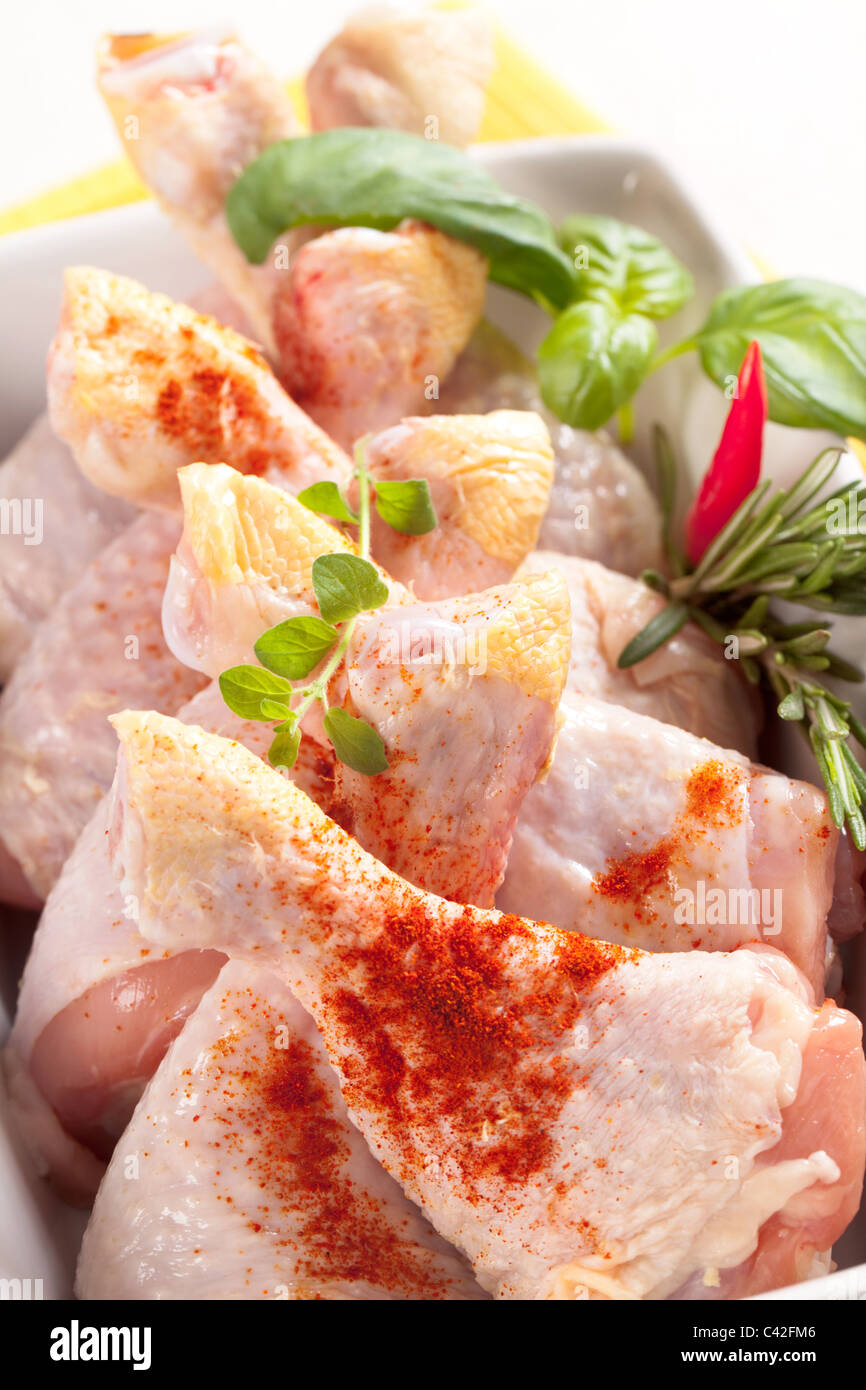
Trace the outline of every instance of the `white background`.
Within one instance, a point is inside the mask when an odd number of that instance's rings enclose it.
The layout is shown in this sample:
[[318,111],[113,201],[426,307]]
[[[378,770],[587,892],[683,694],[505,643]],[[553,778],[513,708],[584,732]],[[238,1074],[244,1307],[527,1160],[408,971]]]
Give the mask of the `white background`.
[[[488,6],[520,41],[618,129],[649,139],[667,151],[739,239],[784,274],[818,274],[866,289],[866,0],[562,0],[491,0]],[[286,76],[299,73],[354,5],[343,0],[103,0],[16,0],[6,6],[0,57],[0,206],[6,206],[116,155],[116,138],[92,86],[94,42],[102,30],[178,29],[228,19]]]

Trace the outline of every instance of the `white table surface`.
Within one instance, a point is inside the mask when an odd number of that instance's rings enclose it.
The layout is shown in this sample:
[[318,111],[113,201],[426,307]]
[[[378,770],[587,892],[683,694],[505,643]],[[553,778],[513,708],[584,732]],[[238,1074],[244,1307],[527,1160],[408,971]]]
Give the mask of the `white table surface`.
[[[866,290],[866,90],[862,76],[866,42],[866,0],[696,0],[491,0],[489,6],[516,37],[613,125],[663,146],[743,243],[756,250],[782,274],[819,274]],[[228,19],[287,76],[302,70],[354,5],[344,0],[276,4],[274,0],[148,0],[21,0],[6,7],[0,57],[1,205],[7,206],[116,155],[116,139],[92,85],[94,42],[102,30],[176,29]]]

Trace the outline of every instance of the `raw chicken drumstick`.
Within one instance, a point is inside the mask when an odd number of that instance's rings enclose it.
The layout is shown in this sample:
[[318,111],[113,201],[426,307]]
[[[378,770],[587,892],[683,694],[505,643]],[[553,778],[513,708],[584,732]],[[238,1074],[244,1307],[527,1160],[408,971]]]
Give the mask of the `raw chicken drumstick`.
[[[226,461],[243,473],[261,474],[294,493],[322,478],[345,483],[351,468],[347,457],[284,393],[250,342],[220,324],[124,278],[81,267],[67,272],[60,321],[49,362],[49,393],[55,426],[92,482],[143,506],[177,507],[177,470],[186,463]],[[406,419],[370,442],[367,462],[373,474],[387,480],[411,476],[429,479],[439,524],[428,537],[402,537],[374,521],[374,549],[421,598],[474,591],[508,579],[535,544],[549,498],[554,463],[547,428],[536,413],[502,410],[485,415]]]
[[244,308],[261,343],[272,346],[271,316],[272,270],[250,265],[232,237],[223,214],[226,195],[243,168],[273,142],[295,135],[297,126],[290,98],[261,61],[228,29],[213,28],[182,35],[132,34],[105,35],[98,49],[98,84],[124,148],[141,178],[197,255]]
[[[225,966],[150,1081],[102,1183],[80,1253],[76,1294],[82,1299],[192,1299],[465,1300],[485,1297],[465,1260],[443,1242],[377,1162],[351,1122],[315,1024],[281,980],[272,973],[235,960]],[[136,1182],[128,1179],[129,1155],[137,1156]],[[165,1243],[166,1221],[173,1230],[170,1246]]]
[[274,324],[281,380],[295,399],[333,437],[347,448],[362,434],[385,428],[406,415],[421,413],[451,371],[483,312],[488,264],[478,251],[421,222],[408,220],[389,233],[363,227],[346,227],[325,233],[301,247],[290,264],[285,288],[274,303]]
[[[298,613],[315,610],[311,564],[318,554],[355,549],[349,537],[264,480],[243,476],[225,465],[193,464],[178,474],[185,528],[170,570],[163,611],[164,630],[170,647],[182,662],[215,677],[229,665],[250,661],[254,643],[266,628]],[[411,420],[390,432],[413,457],[414,476],[430,476],[438,526],[425,537],[404,537],[382,524],[371,528],[376,559],[398,558],[402,583],[381,571],[395,603],[413,598],[437,600],[475,592],[510,578],[542,512],[549,467],[546,432],[537,417],[501,411],[487,417],[460,417],[441,435],[448,447],[437,450],[438,422]],[[376,476],[393,477],[376,438],[370,444]],[[465,483],[461,476],[467,465],[473,476]],[[491,535],[491,517],[500,522]]]
[[49,406],[55,430],[70,446],[83,473],[96,486],[146,507],[177,508],[176,470],[188,462],[229,460],[241,471],[268,475],[296,492],[323,477],[345,483],[351,470],[345,454],[282,390],[265,361],[248,340],[214,320],[126,278],[86,266],[66,270],[59,325],[49,354],[48,377]]
[[528,556],[519,573],[544,573],[557,568],[569,586],[573,631],[568,687],[571,693],[592,696],[689,731],[723,748],[735,748],[752,758],[756,757],[760,707],[752,688],[743,680],[734,662],[725,659],[720,648],[691,622],[656,652],[630,669],[619,670],[616,662],[627,643],[664,605],[664,600],[640,582],[589,560],[564,556],[552,550],[539,550]]
[[[336,677],[330,690],[356,702],[384,739],[390,769],[372,780],[335,763],[312,739],[304,739],[292,777],[319,802],[350,824],[368,849],[424,886],[489,905],[501,879],[520,802],[550,757],[556,726],[556,705],[567,667],[569,621],[564,585],[556,576],[533,579],[436,606],[415,604],[404,590],[399,609],[368,614],[348,651],[345,677]],[[24,976],[6,1066],[19,1123],[40,1163],[68,1194],[92,1192],[100,1170],[92,1152],[107,1157],[136,1095],[222,961],[220,953],[193,951],[156,959],[137,929],[135,904],[123,897],[109,867],[104,803],[81,834],[46,904]],[[193,530],[212,537],[211,560],[222,563],[226,578],[200,613],[216,623],[221,597],[244,628],[232,581],[259,571],[261,589],[278,579],[285,601],[295,592],[312,603],[309,574],[315,555],[334,550],[334,529],[269,485],[225,468],[197,465],[183,472],[206,484],[197,495],[185,488]],[[264,758],[272,735],[267,725],[245,723],[229,713],[213,684],[180,711],[180,717],[234,737]],[[233,484],[237,491],[236,528],[220,526],[208,507]],[[430,633],[436,632],[444,660],[431,660]],[[461,731],[460,741],[441,737],[451,723]],[[261,618],[250,627],[250,641],[262,631]]]
[[647,568],[665,570],[660,507],[644,476],[604,430],[593,433],[572,428],[557,418],[542,402],[536,366],[508,337],[486,320],[481,320],[432,405],[434,410],[445,414],[478,413],[504,409],[538,412],[548,426],[557,464],[549,503],[538,540],[541,548],[600,562],[621,573],[638,577]]
[[715,746],[685,731],[602,700],[567,693],[560,705],[561,725],[552,764],[545,778],[530,790],[521,808],[497,905],[506,911],[543,919],[567,930],[652,951],[730,950],[749,941],[764,941],[791,957],[822,999],[827,961],[827,919],[833,899],[838,832],[832,822],[825,793],[814,786],[755,765],[733,751]]
[[93,486],[81,473],[68,447],[55,434],[46,415],[36,421],[0,466],[2,496],[21,508],[22,524],[18,531],[3,535],[0,551],[0,682],[5,682],[30,643],[35,626],[51,611],[63,593],[77,581],[92,558],[135,518],[135,508]]
[[[173,713],[202,686],[202,678],[175,660],[164,643],[160,620],[160,606],[168,574],[169,558],[178,538],[179,525],[173,516],[143,515],[105,548],[40,626],[0,698],[0,839],[39,899],[46,896],[79,834],[111,780],[112,742],[106,718],[137,690],[157,706]],[[0,884],[0,898],[11,897],[9,881]]]
[[484,90],[492,72],[494,61],[490,20],[480,9],[449,11],[377,3],[350,16],[340,34],[326,46],[306,75],[306,94],[313,130],[323,130],[344,126],[376,126],[401,129],[430,138],[431,122],[435,122],[435,137],[461,148],[475,139],[484,109]]
[[446,1239],[469,1254],[482,1287],[503,1298],[665,1298],[696,1281],[708,1296],[740,1296],[801,1278],[816,1266],[855,1212],[863,1180],[866,1074],[858,1021],[829,1003],[815,1011],[796,969],[772,949],[651,956],[520,919],[447,903],[408,885],[363,851],[301,793],[244,749],[152,712],[114,716],[122,747],[113,799],[111,838],[125,890],[138,896],[141,928],[157,948],[213,947],[278,970],[316,1020],[350,1112],[375,1154]]
[[[426,225],[408,221],[391,233],[352,227],[326,234],[291,258],[289,265],[249,266],[231,237],[224,215],[224,199],[239,173],[272,143],[293,133],[289,101],[259,62],[230,32],[205,31],[172,39],[155,35],[107,37],[100,50],[100,87],[132,163],[180,231],[246,311],[258,337],[269,350],[276,346],[279,374],[332,436],[348,447],[359,435],[421,410],[431,379],[444,379],[481,315],[486,285],[486,261],[477,251]],[[285,248],[296,247],[304,232],[283,238]]]
[[[28,647],[38,623],[48,615],[65,592],[80,578],[87,566],[114,537],[137,517],[136,508],[91,483],[82,473],[68,445],[54,432],[47,414],[39,417],[0,467],[2,495],[22,508],[21,536],[7,538],[0,550],[0,680],[5,681]],[[219,287],[214,285],[190,297],[189,306],[243,332],[246,326],[243,316]]]

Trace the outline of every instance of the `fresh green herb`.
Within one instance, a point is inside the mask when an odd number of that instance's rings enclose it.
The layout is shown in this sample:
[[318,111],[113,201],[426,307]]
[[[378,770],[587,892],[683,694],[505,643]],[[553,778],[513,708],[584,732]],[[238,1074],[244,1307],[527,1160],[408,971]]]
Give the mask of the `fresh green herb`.
[[326,624],[343,623],[355,617],[361,612],[378,608],[388,599],[388,589],[372,562],[359,556],[346,553],[333,553],[318,557],[313,561],[312,572],[313,585],[320,612]]
[[379,480],[375,482],[375,506],[379,515],[390,527],[404,534],[415,536],[426,534],[435,529],[437,522],[426,480],[414,479],[410,480]]
[[785,425],[808,428],[824,428],[866,440],[866,297],[837,285],[814,279],[787,279],[723,292],[714,302],[707,320],[694,339],[705,372],[720,386],[736,374],[750,341],[757,340],[761,348],[768,393],[770,418]]
[[383,742],[378,732],[363,720],[352,716],[342,708],[334,706],[328,709],[324,717],[324,728],[340,761],[356,771],[368,775],[375,775],[387,769],[388,765]]
[[[866,826],[862,808],[866,799],[866,775],[854,755],[851,740],[866,748],[866,731],[847,702],[822,682],[822,676],[860,682],[864,674],[830,649],[831,627],[823,621],[783,622],[771,612],[771,601],[781,598],[809,609],[838,614],[866,614],[866,527],[861,523],[866,503],[866,482],[854,481],[817,500],[836,470],[843,451],[831,448],[820,455],[790,490],[776,489],[768,479],[758,484],[708,546],[696,567],[667,581],[653,571],[643,578],[668,598],[668,605],[626,645],[617,662],[625,669],[646,658],[691,619],[741,663],[744,674],[753,684],[763,684],[776,699],[779,717],[802,725],[824,781],[834,823],[848,830],[857,849],[866,849]],[[674,501],[669,489],[664,504],[670,513]],[[666,453],[670,443],[657,431]]]
[[293,681],[305,679],[333,647],[339,636],[337,629],[330,623],[314,616],[301,616],[280,623],[265,632],[255,645],[255,653],[261,663],[280,676]]
[[219,677],[219,685],[224,702],[240,717],[247,720],[256,720],[270,717],[261,713],[262,701],[272,696],[285,696],[291,694],[291,686],[285,679],[260,667],[244,665],[226,669]]
[[652,319],[663,319],[677,312],[693,295],[694,287],[691,275],[662,242],[642,229],[610,217],[577,214],[567,219],[559,229],[559,242],[575,267],[576,299],[612,302],[623,315],[640,314]]
[[[426,481],[416,479],[375,484],[365,465],[363,439],[356,448],[355,479],[359,497],[357,513],[335,484],[314,484],[298,497],[309,509],[358,524],[360,554],[332,553],[317,557],[312,564],[312,585],[320,613],[287,619],[264,632],[254,646],[261,666],[237,666],[222,673],[218,681],[224,701],[238,716],[252,721],[277,722],[268,755],[271,765],[292,768],[299,754],[302,717],[315,702],[323,706],[323,728],[341,762],[364,775],[377,775],[388,767],[382,738],[369,724],[328,703],[328,686],[345,657],[359,615],[376,609],[388,600],[388,587],[369,558],[371,505],[374,492],[378,512],[389,525],[406,534],[423,534],[437,524]],[[305,679],[324,662],[319,674],[304,687],[292,685]]]
[[589,300],[569,307],[557,317],[551,330],[538,349],[539,384],[545,404],[561,419],[574,427],[592,430],[600,427],[622,406],[629,402],[647,373],[657,342],[656,326],[647,318],[638,314],[623,314],[615,307]]
[[560,242],[575,264],[575,302],[560,313],[538,351],[539,381],[544,403],[564,421],[576,428],[597,429],[620,411],[620,429],[626,443],[633,427],[628,405],[650,370],[657,348],[657,332],[653,321],[677,312],[693,293],[691,276],[662,243],[641,229],[611,218],[583,215],[569,218],[560,229]]
[[354,524],[359,523],[359,518],[342,495],[336,483],[332,481],[321,481],[310,486],[298,494],[298,500],[306,507],[315,512],[326,515],[339,521]]
[[289,229],[303,225],[335,226],[350,225],[389,230],[408,217],[416,217],[477,248],[489,261],[492,280],[560,307],[569,302],[573,288],[572,265],[557,243],[554,227],[544,212],[531,203],[508,194],[472,158],[446,144],[399,131],[379,128],[342,128],[276,142],[267,148],[240,176],[229,192],[225,209],[231,233],[250,262],[263,264],[277,238]]
[[[475,247],[489,259],[491,279],[531,297],[551,312],[555,321],[539,352],[539,375],[544,401],[561,419],[575,427],[596,428],[618,413],[624,435],[632,435],[631,399],[646,377],[683,353],[697,350],[706,375],[723,387],[735,378],[749,342],[758,341],[763,355],[771,419],[793,426],[823,427],[866,440],[866,298],[842,287],[815,279],[792,279],[724,291],[715,301],[701,330],[658,353],[653,322],[675,314],[693,295],[692,277],[667,247],[644,230],[613,218],[581,214],[567,219],[558,232],[540,207],[507,194],[472,158],[445,144],[394,130],[347,127],[282,141],[267,148],[238,178],[227,197],[226,214],[233,236],[251,263],[261,264],[282,232],[300,225],[394,227],[407,217],[418,218]],[[357,520],[347,502],[335,502],[335,486],[315,484],[315,509],[346,523]]]
[[276,727],[274,738],[270,746],[268,754],[269,760],[274,767],[283,767],[289,769],[295,765],[300,748],[301,732],[297,718],[294,716]]

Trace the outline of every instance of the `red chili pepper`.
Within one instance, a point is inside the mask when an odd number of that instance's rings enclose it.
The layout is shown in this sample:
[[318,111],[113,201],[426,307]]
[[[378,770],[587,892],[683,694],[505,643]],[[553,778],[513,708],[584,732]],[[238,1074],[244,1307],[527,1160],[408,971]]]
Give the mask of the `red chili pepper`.
[[686,524],[686,544],[689,561],[695,566],[708,546],[759,481],[764,427],[767,416],[767,395],[759,343],[753,340],[749,346],[738,376],[737,395],[733,398],[720,441],[688,516]]

